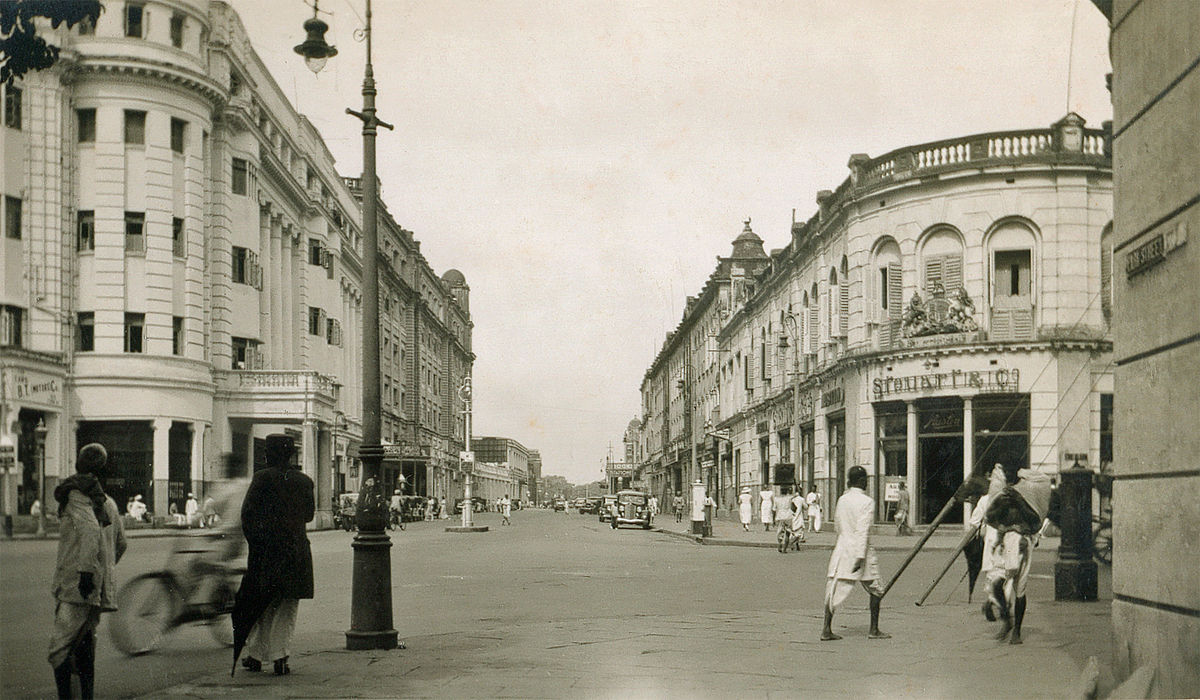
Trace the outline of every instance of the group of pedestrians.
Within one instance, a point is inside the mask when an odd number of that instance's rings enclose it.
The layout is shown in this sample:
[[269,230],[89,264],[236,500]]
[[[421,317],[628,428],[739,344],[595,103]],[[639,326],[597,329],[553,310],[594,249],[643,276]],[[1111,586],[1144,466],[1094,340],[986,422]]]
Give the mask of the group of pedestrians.
[[[778,494],[764,485],[758,495],[758,508],[759,518],[764,530],[769,532],[774,525],[780,528],[786,527],[802,535],[805,530],[820,531],[822,524],[821,498],[815,487],[809,489],[806,496],[802,487],[798,487],[793,495],[789,486],[783,486]],[[744,531],[750,532],[754,511],[754,498],[749,487],[744,487],[738,497],[738,507],[739,519]]]

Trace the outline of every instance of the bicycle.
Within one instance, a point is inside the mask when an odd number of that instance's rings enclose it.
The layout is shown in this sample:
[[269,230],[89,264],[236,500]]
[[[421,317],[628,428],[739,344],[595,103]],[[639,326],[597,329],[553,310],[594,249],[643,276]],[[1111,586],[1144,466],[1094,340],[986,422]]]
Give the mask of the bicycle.
[[1113,479],[1106,466],[1102,465],[1101,471],[1096,476],[1095,481],[1099,504],[1098,513],[1092,517],[1093,529],[1093,553],[1096,560],[1111,567],[1113,550],[1112,515],[1112,491]]
[[[116,648],[128,656],[146,655],[158,647],[166,633],[177,627],[194,622],[208,626],[213,638],[223,646],[233,646],[232,626],[229,615],[233,609],[238,583],[246,568],[230,565],[231,556],[240,551],[240,543],[218,542],[227,538],[222,534],[182,538],[188,540],[189,548],[174,549],[165,569],[139,575],[123,586],[118,595],[118,610],[110,616],[109,632]],[[194,546],[193,540],[205,540],[213,544],[204,548]]]
[[800,544],[806,540],[802,530],[798,532],[792,529],[791,525],[786,523],[779,528],[777,536],[777,548],[780,553],[785,553],[793,547],[796,551],[800,551]]

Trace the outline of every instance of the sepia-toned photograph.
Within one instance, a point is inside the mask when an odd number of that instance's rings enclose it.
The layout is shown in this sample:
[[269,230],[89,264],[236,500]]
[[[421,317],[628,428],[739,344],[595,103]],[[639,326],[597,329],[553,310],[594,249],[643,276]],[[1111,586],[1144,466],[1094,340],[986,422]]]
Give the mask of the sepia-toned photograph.
[[0,0],[0,698],[44,698],[1200,698],[1200,247],[1200,92],[1200,0]]

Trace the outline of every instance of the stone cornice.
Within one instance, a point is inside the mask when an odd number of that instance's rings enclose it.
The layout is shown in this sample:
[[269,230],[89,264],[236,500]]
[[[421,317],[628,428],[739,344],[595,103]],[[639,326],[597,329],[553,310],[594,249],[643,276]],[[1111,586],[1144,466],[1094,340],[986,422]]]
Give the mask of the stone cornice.
[[144,79],[158,84],[165,83],[197,94],[207,101],[215,112],[227,104],[229,98],[227,89],[204,74],[164,62],[118,56],[92,55],[81,56],[70,64],[64,74],[65,78],[75,82],[81,75],[92,74],[123,76]]

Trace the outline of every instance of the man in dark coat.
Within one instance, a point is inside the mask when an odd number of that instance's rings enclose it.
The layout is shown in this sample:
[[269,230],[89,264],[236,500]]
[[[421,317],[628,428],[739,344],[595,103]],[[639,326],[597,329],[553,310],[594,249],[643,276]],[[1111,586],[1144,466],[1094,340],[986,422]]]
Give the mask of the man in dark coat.
[[235,667],[243,645],[249,640],[248,655],[241,663],[249,670],[260,671],[264,662],[273,662],[275,675],[289,674],[288,660],[290,639],[294,630],[299,599],[312,599],[314,595],[312,555],[304,524],[313,520],[315,512],[314,484],[310,478],[289,463],[295,450],[292,438],[281,433],[266,437],[266,467],[254,474],[243,503],[241,513],[242,529],[248,545],[247,571],[242,581],[233,613]]

